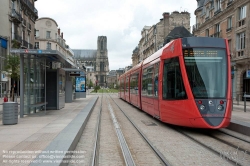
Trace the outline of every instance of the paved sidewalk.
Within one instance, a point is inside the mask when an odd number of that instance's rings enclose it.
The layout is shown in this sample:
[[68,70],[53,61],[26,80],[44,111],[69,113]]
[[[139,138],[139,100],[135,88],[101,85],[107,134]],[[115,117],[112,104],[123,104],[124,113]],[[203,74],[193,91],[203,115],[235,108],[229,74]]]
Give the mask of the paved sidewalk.
[[[40,153],[34,154],[36,151],[40,151],[46,148],[58,135],[63,129],[69,125],[69,124],[90,101],[92,100],[93,96],[88,96],[85,98],[75,100],[71,103],[65,103],[65,107],[60,110],[47,110],[46,114],[42,111],[31,115],[27,115],[23,118],[18,118],[18,124],[14,125],[3,125],[0,119],[0,165],[23,165],[19,163],[14,164],[8,163],[3,163],[2,164],[3,160],[8,161],[13,161],[16,159],[16,155],[14,158],[7,158],[13,156],[13,153],[24,152],[29,152],[29,151],[35,155],[34,157]],[[30,158],[26,159],[30,161]],[[30,165],[26,163],[25,165]]]

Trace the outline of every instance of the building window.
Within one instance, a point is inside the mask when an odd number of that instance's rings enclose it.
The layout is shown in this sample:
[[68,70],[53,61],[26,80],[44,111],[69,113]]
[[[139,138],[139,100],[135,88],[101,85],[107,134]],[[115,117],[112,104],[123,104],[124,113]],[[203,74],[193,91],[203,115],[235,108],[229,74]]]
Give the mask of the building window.
[[246,6],[243,6],[239,8],[239,20],[237,24],[238,27],[245,25],[246,11]]
[[245,32],[240,32],[242,33],[238,33],[237,36],[237,46],[236,51],[237,49],[238,56],[244,56],[245,43],[245,39],[246,37]]
[[245,18],[246,18],[246,6],[243,6],[239,8],[239,20],[241,20]]
[[221,0],[216,0],[216,9],[217,11],[221,9]]
[[220,37],[220,23],[219,23],[215,25],[215,32],[214,37]]
[[47,39],[51,38],[50,35],[51,32],[49,31],[46,32],[46,37]]
[[39,49],[39,42],[35,42],[35,49]]
[[206,37],[209,37],[209,29],[206,29],[205,33]]
[[47,50],[50,49],[51,49],[51,43],[47,42]]
[[232,17],[228,17],[227,20],[227,31],[231,30],[232,28]]
[[57,33],[55,33],[55,38],[57,41]]
[[35,30],[35,36],[38,37],[39,37],[39,30]]
[[209,18],[209,7],[206,7],[206,19]]

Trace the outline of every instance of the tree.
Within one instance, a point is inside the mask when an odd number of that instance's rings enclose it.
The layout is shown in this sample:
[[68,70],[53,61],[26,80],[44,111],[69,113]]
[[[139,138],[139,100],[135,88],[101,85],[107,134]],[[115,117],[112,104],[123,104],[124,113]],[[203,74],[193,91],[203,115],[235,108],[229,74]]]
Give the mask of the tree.
[[89,84],[89,88],[93,87],[93,83],[91,79],[90,78]]
[[5,71],[7,72],[7,76],[9,77],[14,81],[12,82],[11,83],[11,98],[13,102],[14,100],[14,89],[17,81],[19,80],[20,76],[20,57],[15,55],[7,55],[7,57],[5,61]]

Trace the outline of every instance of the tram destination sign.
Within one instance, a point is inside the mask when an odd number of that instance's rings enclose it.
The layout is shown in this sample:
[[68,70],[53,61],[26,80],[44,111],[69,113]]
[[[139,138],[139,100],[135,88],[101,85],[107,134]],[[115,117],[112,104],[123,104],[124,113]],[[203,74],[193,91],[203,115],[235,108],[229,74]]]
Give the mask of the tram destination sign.
[[188,49],[184,49],[183,52],[184,56],[187,57],[218,57],[218,51],[216,50],[196,50]]

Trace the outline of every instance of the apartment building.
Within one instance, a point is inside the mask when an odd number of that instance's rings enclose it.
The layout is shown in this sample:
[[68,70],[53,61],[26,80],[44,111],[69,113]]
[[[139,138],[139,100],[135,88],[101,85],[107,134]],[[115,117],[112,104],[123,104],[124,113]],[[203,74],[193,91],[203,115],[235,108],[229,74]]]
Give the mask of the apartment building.
[[1,0],[0,11],[0,63],[1,81],[0,88],[1,94],[9,90],[10,85],[11,81],[10,79],[6,77],[6,73],[4,71],[4,61],[12,48],[21,48],[25,49],[30,48],[31,50],[34,46],[35,21],[38,17],[38,12],[35,6],[35,0]]
[[120,82],[118,81],[120,76],[125,72],[125,70],[121,68],[117,70],[112,70],[108,73],[107,78],[107,87],[112,88],[117,88],[117,85],[118,87]]
[[137,47],[133,50],[132,58],[132,62],[133,66],[134,66],[151,55],[158,50],[163,46],[164,40],[171,31],[176,27],[181,26],[185,27],[189,32],[190,30],[190,13],[189,13],[185,11],[181,12],[175,11],[170,14],[171,13],[165,12],[163,13],[163,17],[159,22],[154,25],[150,26],[144,26],[144,27],[141,32],[141,36],[142,36]]
[[[73,50],[66,44],[66,41],[63,36],[63,32],[61,32],[61,30],[58,26],[57,22],[53,19],[48,17],[44,17],[36,20],[35,29],[35,44],[34,49],[50,50],[54,50],[58,51],[61,55],[61,56],[65,56],[67,60],[71,62],[71,63],[75,63],[73,58],[74,54]],[[53,65],[58,65],[61,63],[54,62]],[[58,66],[59,68],[62,66]]]
[[193,27],[193,34],[196,36],[201,36],[214,37],[227,38],[229,45],[231,57],[232,82],[233,88],[233,97],[242,99],[243,92],[250,93],[250,45],[246,44],[250,42],[249,36],[250,34],[250,11],[249,13],[250,5],[250,0],[197,0],[197,8],[195,11],[196,19],[196,23]]

